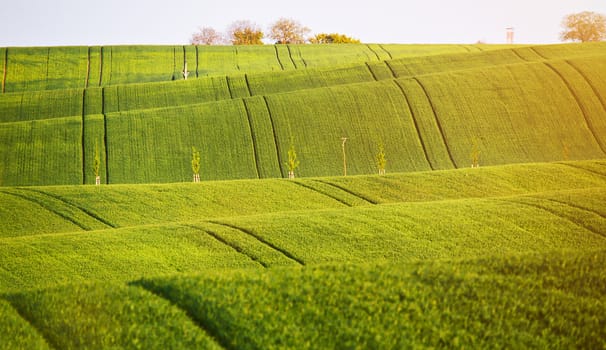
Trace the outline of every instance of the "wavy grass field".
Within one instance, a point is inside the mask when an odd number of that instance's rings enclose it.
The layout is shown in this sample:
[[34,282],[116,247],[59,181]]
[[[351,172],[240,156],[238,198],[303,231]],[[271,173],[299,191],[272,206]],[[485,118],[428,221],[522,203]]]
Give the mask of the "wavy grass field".
[[[85,348],[186,349],[601,348],[606,347],[606,125],[605,44],[531,45],[395,45],[157,46],[0,48],[3,73],[0,97],[0,349],[81,349]],[[295,179],[287,179],[288,149],[293,145],[300,161]],[[201,183],[192,183],[192,146],[200,151]],[[379,175],[375,161],[380,144],[384,147],[388,174]],[[98,157],[101,185],[95,187],[94,160]],[[188,61],[189,79],[182,80],[183,62]]]

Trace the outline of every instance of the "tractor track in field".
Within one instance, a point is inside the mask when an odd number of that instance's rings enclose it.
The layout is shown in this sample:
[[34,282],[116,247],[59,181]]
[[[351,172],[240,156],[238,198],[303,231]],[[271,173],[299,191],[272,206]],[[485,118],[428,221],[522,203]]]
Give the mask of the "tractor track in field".
[[416,117],[412,108],[410,100],[401,84],[397,80],[393,79],[394,82],[401,92],[407,104],[409,111],[411,115],[415,130],[418,138],[421,144],[425,159],[431,170],[435,170],[434,166],[430,161],[428,153],[426,144],[423,138],[420,130],[418,121]]
[[250,230],[236,226],[236,225],[226,223],[217,221],[209,221],[210,223],[230,228],[241,232],[249,236],[254,238],[261,243],[270,248],[274,250],[279,252],[290,260],[294,261],[302,266],[306,265],[304,261],[296,257],[291,253],[285,249],[278,246],[270,242],[259,235]]
[[377,61],[381,61],[381,59],[379,55],[370,45],[371,44],[367,44],[366,47],[376,56],[377,60]]
[[375,81],[379,81],[379,80],[376,75],[373,71],[371,67],[367,61],[365,64],[368,70],[372,76]]
[[85,113],[86,105],[86,95],[87,89],[83,89],[82,96],[82,102],[81,125],[80,124],[81,131],[81,147],[82,179],[82,184],[86,184],[86,163],[85,140],[85,119],[86,111]]
[[545,66],[546,66],[557,75],[566,87],[574,99],[577,105],[581,111],[586,125],[603,154],[606,155],[606,146],[602,143],[594,126],[589,117],[589,112],[587,111],[584,103],[582,103],[581,99],[574,89],[572,85],[564,76],[560,71],[549,62],[544,62]]
[[[600,237],[603,239],[606,239],[606,234],[603,233],[585,225],[583,223],[579,222],[577,218],[572,216],[566,215],[562,213],[545,206],[535,203],[528,203],[523,201],[514,199],[498,199],[506,202],[513,203],[519,205],[534,208],[543,211],[559,218],[567,221],[578,227],[579,227]],[[553,201],[560,204],[564,204],[573,208],[576,208],[572,206],[571,207],[568,203],[564,203]],[[531,197],[529,197],[535,199],[537,198]]]
[[2,191],[2,193],[28,201],[37,205],[41,207],[51,213],[65,220],[70,222],[83,230],[88,231],[91,229],[71,217],[64,214],[58,211],[54,208],[40,201],[34,199],[23,194],[5,191]]
[[267,96],[264,95],[263,97],[266,108],[267,109],[272,129],[272,132],[275,148],[278,161],[278,167],[280,170],[281,176],[284,177],[284,171],[281,165],[282,165],[282,158],[281,154],[279,150],[278,142],[275,125],[274,119],[272,115]]
[[595,85],[591,83],[591,82],[587,75],[578,68],[573,62],[569,60],[565,60],[565,62],[579,74],[587,83],[591,88],[594,94],[598,99],[602,105],[604,111],[606,112],[606,101],[601,95]]
[[356,193],[350,190],[345,187],[326,181],[322,180],[314,180],[316,181],[335,188],[347,193],[364,201],[370,204],[375,205],[379,204],[379,203],[358,193]]
[[378,45],[381,49],[382,50],[386,53],[387,53],[388,56],[390,60],[394,58],[393,57],[391,53],[386,49],[385,48],[382,44],[378,44]]
[[19,188],[20,190],[27,191],[39,194],[61,202],[65,204],[65,205],[83,213],[94,220],[112,228],[117,228],[117,226],[106,220],[96,214],[85,208],[75,204],[59,196],[42,191],[30,188]]
[[265,268],[268,268],[269,265],[257,257],[247,253],[246,251],[239,246],[232,243],[225,239],[217,233],[211,230],[203,228],[193,225],[184,225],[184,227],[193,229],[199,231],[201,231],[207,234],[222,244],[227,246],[231,248],[240,254],[245,256],[255,262],[259,264]]
[[286,46],[290,60],[292,63],[295,69],[298,69],[297,65],[294,59],[293,58],[290,45],[286,45]]
[[348,207],[353,207],[353,206],[344,200],[336,196],[330,194],[321,190],[308,185],[302,182],[296,181],[296,180],[291,182],[296,185],[297,185],[317,193],[335,200],[347,206]]
[[599,172],[591,169],[585,168],[576,164],[568,163],[559,163],[561,164],[572,168],[577,169],[594,174],[602,177],[606,177],[606,174],[602,173]]
[[280,59],[277,45],[274,45],[275,54],[277,61],[279,64],[281,68],[281,70],[285,70],[284,66]]
[[2,88],[2,93],[5,93],[6,91],[5,86],[6,88],[6,82],[8,67],[8,52],[9,52],[8,48],[6,48],[3,62],[3,69]]
[[246,99],[241,99],[244,107],[247,117],[248,124],[250,133],[253,150],[255,166],[257,178],[260,178],[261,171],[259,165],[259,153],[257,143],[257,138],[254,131],[252,121],[252,117]]
[[428,101],[434,117],[434,119],[444,146],[446,150],[451,163],[453,168],[457,168],[454,158],[450,149],[442,126],[438,117],[437,112],[435,105],[428,92],[425,86],[421,82],[418,78],[414,77],[413,79],[421,88]]

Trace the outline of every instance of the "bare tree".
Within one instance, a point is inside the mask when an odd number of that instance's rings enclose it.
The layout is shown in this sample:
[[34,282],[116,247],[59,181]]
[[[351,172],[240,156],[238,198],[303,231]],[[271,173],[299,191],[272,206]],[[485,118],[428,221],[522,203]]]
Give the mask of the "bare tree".
[[262,31],[259,26],[249,21],[245,20],[242,20],[233,22],[226,32],[233,45],[259,45],[263,44],[262,40],[264,36]]
[[578,41],[582,42],[601,41],[606,39],[606,16],[593,12],[585,11],[579,13],[567,15],[562,22],[563,31],[561,32],[560,37],[562,41]]
[[306,35],[311,31],[309,28],[302,26],[299,22],[292,19],[280,18],[270,28],[270,32],[269,37],[275,40],[279,44],[300,44],[305,43],[306,39]]
[[191,45],[216,45],[221,44],[224,42],[222,34],[218,32],[214,29],[210,27],[200,27],[198,32],[194,33],[190,41]]

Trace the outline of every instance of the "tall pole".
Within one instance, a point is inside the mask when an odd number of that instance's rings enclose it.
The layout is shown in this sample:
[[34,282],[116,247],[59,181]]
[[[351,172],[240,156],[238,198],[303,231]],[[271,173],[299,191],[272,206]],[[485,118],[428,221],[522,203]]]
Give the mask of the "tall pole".
[[347,139],[346,137],[342,137],[342,146],[343,158],[343,162],[344,176],[347,176],[347,168],[346,159],[345,144]]

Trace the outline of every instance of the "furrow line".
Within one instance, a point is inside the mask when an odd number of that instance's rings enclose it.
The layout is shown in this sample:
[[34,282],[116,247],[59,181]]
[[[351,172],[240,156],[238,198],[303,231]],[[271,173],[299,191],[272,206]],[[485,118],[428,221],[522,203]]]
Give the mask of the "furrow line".
[[409,99],[404,89],[401,85],[397,80],[393,80],[395,84],[401,92],[406,102],[414,124],[415,130],[422,147],[425,159],[431,170],[435,170],[435,168],[431,162],[429,158],[427,148],[422,136],[417,119],[414,113]]
[[245,74],[244,76],[245,82],[248,92],[249,96],[253,96],[250,86],[249,80],[248,78],[248,74]]
[[393,59],[393,57],[391,53],[386,49],[384,47],[382,44],[378,44],[379,47],[385,52],[386,52],[389,57],[389,59]]
[[85,140],[85,117],[86,95],[86,87],[82,94],[82,103],[81,126],[81,152],[82,174],[82,184],[86,184],[86,163]]
[[387,66],[391,73],[393,77],[394,78],[398,78],[398,75],[397,74],[391,65],[388,61],[384,61],[385,65]]
[[284,70],[285,69],[283,64],[282,63],[280,59],[277,45],[274,45],[275,52],[277,61],[279,64],[281,68],[281,70]]
[[226,82],[230,97],[230,99],[233,99],[234,98],[232,90],[230,84],[230,79],[228,75],[226,75]]
[[199,76],[199,50],[198,45],[195,45],[196,55],[196,78],[200,77]]
[[500,199],[496,198],[493,200],[499,200],[508,202],[529,207],[537,209],[548,213],[559,218],[570,222],[574,225],[586,230],[606,240],[606,235],[602,233],[584,225],[576,220],[576,218],[568,216],[554,210],[538,204],[528,203],[513,199]]
[[416,76],[413,80],[420,86],[424,93],[429,103],[431,109],[443,143],[454,169],[458,168],[457,167],[450,149],[447,142],[444,131],[437,114],[436,108],[425,87]]
[[376,51],[369,45],[371,44],[368,44],[366,45],[369,50],[375,55],[378,61],[381,61],[380,57]]
[[548,200],[552,202],[564,205],[578,210],[581,211],[594,214],[602,218],[602,219],[606,219],[606,216],[605,216],[598,212],[585,207],[579,206],[574,204],[559,200],[551,198],[550,198],[546,200]]
[[371,68],[368,62],[365,62],[365,64],[368,70],[372,76],[375,81],[378,81],[379,80]]
[[297,65],[294,59],[293,59],[291,50],[290,45],[286,45],[288,51],[289,57],[295,69],[298,69]]
[[512,49],[511,51],[521,60],[525,62],[531,62],[531,61],[523,57],[516,49]]
[[378,204],[379,203],[362,195],[354,192],[342,186],[323,180],[314,180],[316,181],[333,187],[343,191],[360,199],[364,201],[374,205]]
[[549,59],[537,51],[534,47],[530,46],[529,49],[534,52],[540,57],[545,60],[547,60]]
[[601,173],[597,171],[591,169],[585,168],[576,164],[568,163],[559,163],[559,164],[577,169],[594,174],[602,177],[606,177],[606,174]]
[[91,229],[85,226],[79,222],[68,216],[56,210],[52,207],[32,198],[27,196],[23,194],[6,191],[1,191],[4,193],[16,197],[20,198],[40,206],[41,207],[61,218],[68,221],[77,226],[83,230],[88,231]]
[[[102,86],[103,72],[103,59],[104,47],[102,46],[100,47],[99,62],[99,82],[98,86],[100,87]],[[103,109],[103,106],[102,107]]]
[[108,145],[107,120],[107,116],[105,112],[105,93],[106,89],[102,87],[102,103],[103,125],[103,135],[104,149],[105,179],[105,183],[108,184],[110,183],[109,176],[109,161],[108,163],[109,157]]
[[51,198],[59,201],[73,208],[82,212],[93,219],[103,224],[112,228],[116,228],[117,226],[108,221],[96,214],[85,208],[75,204],[57,195],[52,194],[39,190],[31,188],[20,188],[21,190],[28,191],[40,194]]
[[279,149],[278,142],[275,125],[273,116],[272,115],[267,96],[263,96],[263,97],[266,107],[272,128],[272,132],[278,161],[278,167],[280,170],[282,178],[286,177],[285,176],[284,171],[282,167],[282,157]]
[[349,207],[353,206],[342,199],[338,197],[312,187],[304,183],[297,181],[290,181],[294,184],[303,187],[312,191],[320,194],[335,200]]
[[601,95],[595,85],[591,83],[591,82],[585,73],[580,70],[573,62],[569,60],[565,60],[566,63],[572,68],[579,73],[579,74],[587,83],[591,88],[593,92],[596,96],[602,105],[604,111],[606,112],[606,100]]
[[263,244],[279,252],[289,259],[294,261],[303,266],[306,265],[304,261],[296,257],[285,249],[282,248],[268,241],[261,236],[253,232],[253,231],[230,224],[217,221],[208,221],[211,223],[222,226],[237,230],[246,234],[254,238]]
[[584,120],[595,141],[603,153],[606,155],[606,145],[603,145],[597,135],[595,128],[589,119],[588,112],[585,107],[577,93],[575,92],[573,87],[570,83],[553,65],[548,62],[543,63],[558,76],[567,88],[576,102],[583,115]]
[[242,248],[236,245],[231,243],[225,239],[215,232],[192,225],[185,225],[184,227],[193,229],[204,232],[215,239],[222,244],[226,245],[234,250],[238,253],[243,255],[249,258],[255,262],[266,268],[268,267],[267,263],[261,261],[258,257],[251,255],[247,254]]
[[5,50],[4,62],[3,63],[4,70],[3,68],[2,88],[2,93],[4,93],[6,92],[5,88],[6,86],[6,82],[8,66],[8,56],[9,50],[7,47]]
[[259,159],[259,153],[257,144],[256,137],[253,127],[252,121],[252,117],[247,103],[245,99],[242,99],[242,100],[247,117],[248,124],[251,137],[251,140],[253,148],[254,159],[257,178],[260,178],[260,171],[258,159]]
[[91,47],[89,46],[87,51],[87,70],[85,82],[85,89],[89,87],[90,71],[91,53]]

